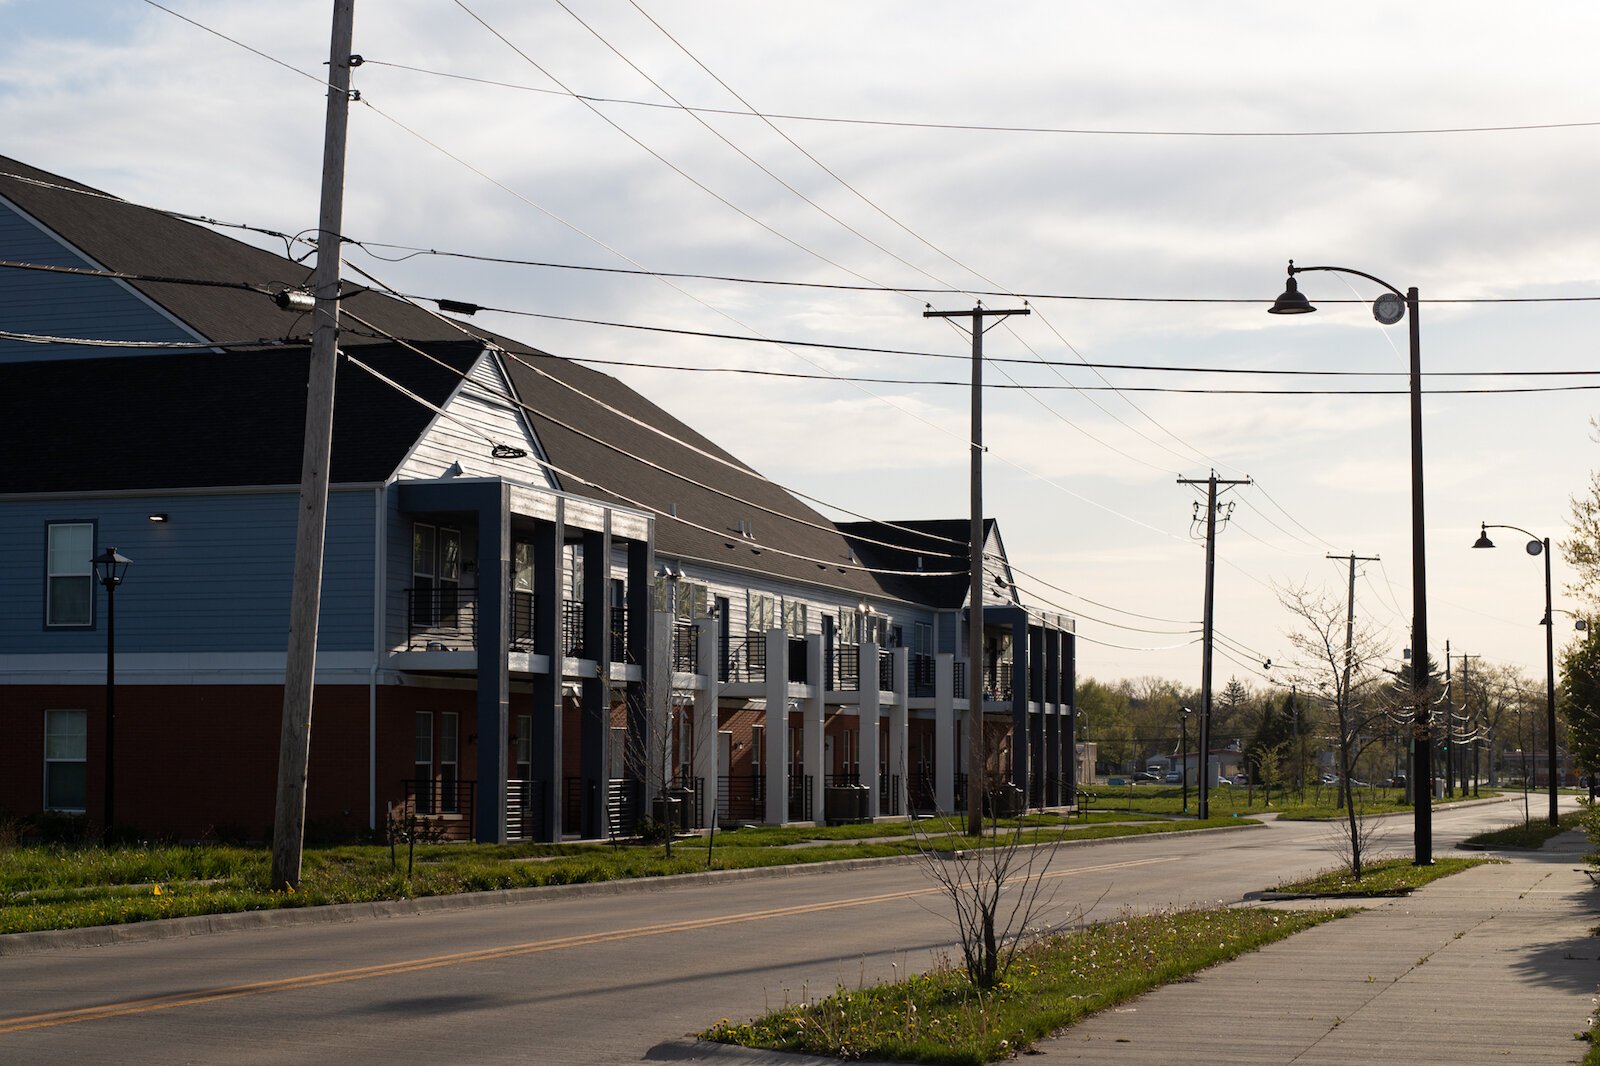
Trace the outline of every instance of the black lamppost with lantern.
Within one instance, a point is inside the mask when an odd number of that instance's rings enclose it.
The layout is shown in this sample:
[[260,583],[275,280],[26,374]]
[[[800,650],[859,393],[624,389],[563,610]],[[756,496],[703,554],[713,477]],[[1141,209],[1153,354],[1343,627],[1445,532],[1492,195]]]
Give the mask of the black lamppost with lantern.
[[119,553],[115,547],[111,547],[92,559],[96,579],[106,589],[107,599],[106,626],[107,634],[104,767],[104,798],[103,838],[109,842],[115,814],[115,592],[123,580],[131,560]]
[[1480,536],[1472,547],[1476,549],[1495,548],[1494,544],[1487,535],[1487,528],[1506,529],[1521,533],[1530,538],[1526,545],[1526,551],[1531,556],[1544,555],[1544,576],[1545,612],[1540,624],[1546,627],[1547,702],[1548,772],[1549,805],[1548,814],[1549,826],[1558,825],[1558,763],[1556,749],[1556,705],[1553,642],[1553,618],[1550,538],[1541,538],[1526,530],[1512,525],[1480,523]]

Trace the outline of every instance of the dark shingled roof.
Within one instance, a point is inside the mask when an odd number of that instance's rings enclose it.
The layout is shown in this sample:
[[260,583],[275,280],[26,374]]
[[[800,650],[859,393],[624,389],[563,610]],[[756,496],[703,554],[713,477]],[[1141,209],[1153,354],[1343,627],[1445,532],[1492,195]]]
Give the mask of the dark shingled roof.
[[[0,399],[0,440],[12,455],[38,455],[33,463],[12,463],[0,478],[0,493],[298,483],[308,354],[301,348],[281,348],[229,354],[204,353],[6,364]],[[472,332],[505,348],[507,372],[551,463],[579,476],[557,478],[568,492],[657,511],[657,552],[869,595],[925,602],[935,578],[879,578],[851,567],[850,545],[832,522],[615,378],[473,327]],[[0,193],[105,267],[124,272],[259,283],[304,283],[310,268],[169,215],[118,200],[32,185],[7,173],[81,190],[81,184],[0,157]],[[381,481],[392,474],[434,413],[353,367],[341,366],[337,389],[332,481]],[[481,346],[427,311],[373,292],[347,298],[344,306],[382,330],[419,344],[454,369],[441,367],[382,339],[343,334],[340,345],[434,403],[443,403]],[[258,292],[137,281],[135,287],[208,340],[224,341],[305,333],[308,323],[284,312]],[[92,432],[65,434],[41,421],[69,408],[92,413]],[[740,536],[740,522],[748,523],[755,536]]]
[[[902,571],[957,572],[946,576],[912,577],[886,575],[880,579],[891,594],[942,609],[961,609],[967,602],[970,578],[970,519],[937,519],[893,522],[863,521],[839,523],[838,527],[853,544],[858,555],[866,564],[876,569]],[[984,519],[984,542],[995,535],[993,518]]]
[[[3,364],[0,370],[0,453],[14,458],[0,467],[0,493],[16,493],[300,484],[309,350],[303,347],[251,353],[126,356]],[[434,413],[358,368],[342,363],[338,371],[330,482],[382,482],[393,474]],[[444,402],[459,382],[459,375],[392,344],[361,348],[360,359],[436,404]],[[460,372],[471,367],[481,345],[429,343],[429,353]]]

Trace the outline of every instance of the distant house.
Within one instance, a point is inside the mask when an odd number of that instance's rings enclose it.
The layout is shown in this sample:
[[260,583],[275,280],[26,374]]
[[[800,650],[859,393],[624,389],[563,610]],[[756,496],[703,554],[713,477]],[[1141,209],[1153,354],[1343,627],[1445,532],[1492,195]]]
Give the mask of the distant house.
[[[375,292],[354,289],[344,302],[308,796],[310,824],[331,837],[375,830],[396,808],[434,819],[452,835],[486,841],[609,836],[669,796],[684,823],[815,821],[957,808],[965,799],[963,738],[971,728],[966,641],[966,522],[834,523],[616,379]],[[0,812],[104,811],[106,601],[88,559],[112,545],[133,562],[116,596],[116,818],[145,834],[264,836],[273,806],[308,361],[305,317],[280,309],[271,294],[305,282],[305,266],[10,160],[0,160],[0,260],[139,278],[0,267],[0,433],[10,457],[0,476],[0,723]],[[985,787],[1011,780],[1036,808],[1072,802],[1074,621],[1020,602],[994,521],[987,523],[982,721],[993,742]]]

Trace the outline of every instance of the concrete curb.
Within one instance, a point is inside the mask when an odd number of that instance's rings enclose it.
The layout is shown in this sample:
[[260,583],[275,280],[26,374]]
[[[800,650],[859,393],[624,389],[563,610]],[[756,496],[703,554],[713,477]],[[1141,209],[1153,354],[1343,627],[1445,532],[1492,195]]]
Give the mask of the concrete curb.
[[[648,893],[679,886],[798,876],[810,873],[840,872],[921,861],[921,855],[911,854],[690,873],[579,884],[542,886],[382,901],[199,915],[127,924],[0,935],[0,958],[66,949],[140,943],[266,928],[284,928],[343,923],[571,898]],[[1260,823],[1242,823],[1236,826],[1062,841],[1050,846],[1087,847],[1160,837],[1264,828]]]

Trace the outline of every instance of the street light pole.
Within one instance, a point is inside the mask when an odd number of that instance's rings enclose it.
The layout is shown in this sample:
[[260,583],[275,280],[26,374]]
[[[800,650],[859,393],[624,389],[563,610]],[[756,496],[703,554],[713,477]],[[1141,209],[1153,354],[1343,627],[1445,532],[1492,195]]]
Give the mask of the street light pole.
[[121,555],[114,546],[91,560],[97,578],[107,591],[107,646],[106,667],[104,784],[102,841],[106,844],[110,843],[115,814],[115,590],[121,583],[131,560]]
[[1557,729],[1553,645],[1553,619],[1551,546],[1549,537],[1541,538],[1522,528],[1510,525],[1481,523],[1480,535],[1473,548],[1494,548],[1494,544],[1487,536],[1487,528],[1510,529],[1531,538],[1525,548],[1529,555],[1544,555],[1544,577],[1545,611],[1541,623],[1546,629],[1547,703],[1547,720],[1548,824],[1555,827],[1558,823],[1558,810],[1556,733]]
[[1188,707],[1184,707],[1180,717],[1182,740],[1182,783],[1183,813],[1188,813],[1188,741],[1187,726],[1191,711]]
[[1410,287],[1404,293],[1386,281],[1364,272],[1337,266],[1296,267],[1290,260],[1285,290],[1268,310],[1272,314],[1303,314],[1317,310],[1298,290],[1295,274],[1318,271],[1346,273],[1369,280],[1388,290],[1373,303],[1373,316],[1383,325],[1392,325],[1409,316],[1409,373],[1412,514],[1413,620],[1413,659],[1411,677],[1415,747],[1413,762],[1414,862],[1418,866],[1432,865],[1432,780],[1430,706],[1427,672],[1428,652],[1420,349],[1418,289]]

